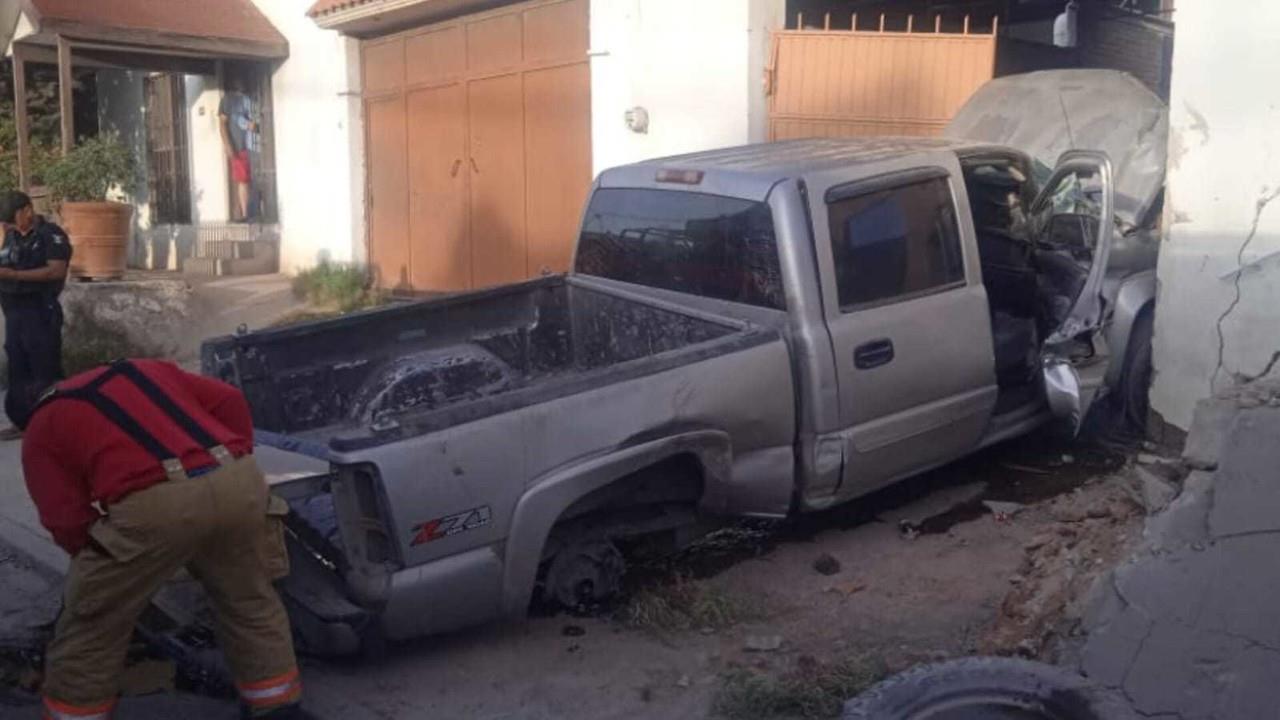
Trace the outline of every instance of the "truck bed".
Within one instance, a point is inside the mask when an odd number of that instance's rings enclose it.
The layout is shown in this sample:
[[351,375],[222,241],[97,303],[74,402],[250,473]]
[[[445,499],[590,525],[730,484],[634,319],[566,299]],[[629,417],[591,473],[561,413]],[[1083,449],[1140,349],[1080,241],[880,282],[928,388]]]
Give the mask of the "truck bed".
[[319,322],[214,339],[203,345],[203,372],[236,385],[246,393],[258,429],[339,450],[351,450],[476,419],[525,405],[722,353],[767,339],[763,334],[726,319],[700,316],[559,276],[467,294],[392,306]]

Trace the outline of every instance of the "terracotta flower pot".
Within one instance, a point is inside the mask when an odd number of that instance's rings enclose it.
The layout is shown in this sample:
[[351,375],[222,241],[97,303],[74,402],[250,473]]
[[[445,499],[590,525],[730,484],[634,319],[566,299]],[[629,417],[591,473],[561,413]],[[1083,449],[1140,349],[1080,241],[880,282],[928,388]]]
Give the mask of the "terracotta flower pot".
[[112,202],[62,202],[60,215],[63,227],[69,236],[73,249],[73,255],[70,266],[70,274],[75,277],[98,279],[116,279],[124,275],[127,260],[128,242],[131,234],[133,207],[127,204]]

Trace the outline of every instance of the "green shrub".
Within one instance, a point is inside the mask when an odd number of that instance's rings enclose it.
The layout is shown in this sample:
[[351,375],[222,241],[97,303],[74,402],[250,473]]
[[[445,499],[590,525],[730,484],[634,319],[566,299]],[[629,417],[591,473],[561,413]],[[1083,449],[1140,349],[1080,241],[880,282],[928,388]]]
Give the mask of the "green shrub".
[[383,304],[388,300],[386,294],[371,287],[370,276],[364,267],[358,265],[325,261],[310,269],[298,273],[293,280],[294,295],[320,308],[331,308],[339,312],[347,312]]
[[133,157],[128,148],[120,141],[117,133],[107,132],[83,140],[66,155],[51,162],[44,171],[44,178],[55,203],[66,201],[105,201],[113,188],[127,194],[132,193],[136,186],[136,175]]

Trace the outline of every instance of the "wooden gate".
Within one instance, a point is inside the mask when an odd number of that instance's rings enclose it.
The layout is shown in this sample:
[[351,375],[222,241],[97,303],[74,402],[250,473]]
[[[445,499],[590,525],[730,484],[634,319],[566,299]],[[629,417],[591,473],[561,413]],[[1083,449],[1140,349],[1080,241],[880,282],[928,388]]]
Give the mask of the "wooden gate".
[[536,0],[362,42],[368,171],[369,255],[380,285],[388,288],[435,291],[461,290],[516,281],[545,272],[567,270],[583,203],[591,183],[590,83],[587,0]]
[[770,140],[810,137],[843,137],[889,135],[933,136],[939,134],[953,115],[977,88],[993,77],[996,37],[994,20],[991,34],[970,34],[967,16],[961,33],[943,32],[939,16],[930,28],[917,28],[910,18],[905,32],[884,30],[883,15],[878,30],[786,30],[774,32],[772,61],[767,77],[770,100]]

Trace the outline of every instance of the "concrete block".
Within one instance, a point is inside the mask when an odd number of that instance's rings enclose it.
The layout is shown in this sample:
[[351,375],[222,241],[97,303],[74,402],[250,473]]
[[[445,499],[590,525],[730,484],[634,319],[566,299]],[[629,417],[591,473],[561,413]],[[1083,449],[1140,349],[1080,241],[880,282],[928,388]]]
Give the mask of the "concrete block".
[[1226,398],[1211,398],[1199,402],[1196,407],[1191,427],[1187,437],[1183,452],[1183,459],[1192,469],[1209,470],[1216,469],[1219,459],[1219,454],[1239,410],[1234,400]]
[[1269,407],[1240,411],[1232,426],[1232,434],[1222,448],[1220,465],[1214,484],[1214,497],[1209,517],[1209,528],[1214,537],[1246,533],[1280,531],[1280,478],[1276,475],[1280,462],[1280,411]]
[[1214,474],[1202,471],[1192,471],[1184,481],[1182,490],[1163,512],[1157,513],[1148,519],[1143,531],[1146,547],[1171,549],[1196,544],[1205,545],[1210,539],[1208,524],[1208,516],[1212,500]]
[[1134,467],[1134,474],[1139,485],[1140,496],[1147,513],[1153,514],[1165,509],[1177,494],[1177,488],[1171,483],[1145,467]]

